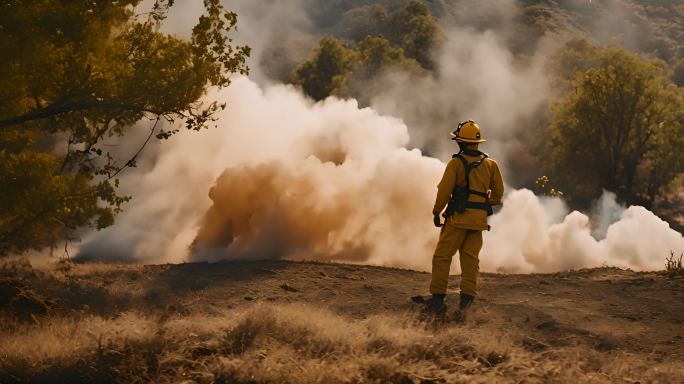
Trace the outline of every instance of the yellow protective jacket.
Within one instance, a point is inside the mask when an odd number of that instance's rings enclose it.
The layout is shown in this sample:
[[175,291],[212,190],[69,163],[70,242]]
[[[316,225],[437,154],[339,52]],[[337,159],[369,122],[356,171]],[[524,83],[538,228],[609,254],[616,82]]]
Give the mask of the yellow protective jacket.
[[[490,203],[494,205],[501,204],[504,191],[502,176],[497,162],[487,157],[481,165],[470,171],[470,189],[474,191],[486,192],[491,189]],[[433,215],[439,215],[444,209],[450,199],[451,193],[456,185],[465,187],[465,169],[460,159],[454,157],[447,165],[438,187],[437,197],[433,209]],[[487,212],[481,209],[467,209],[464,213],[454,213],[448,220],[449,224],[459,228],[477,230],[488,230],[487,217]],[[485,202],[485,197],[470,194],[467,200],[473,202]],[[469,164],[478,161],[481,157],[462,154]]]

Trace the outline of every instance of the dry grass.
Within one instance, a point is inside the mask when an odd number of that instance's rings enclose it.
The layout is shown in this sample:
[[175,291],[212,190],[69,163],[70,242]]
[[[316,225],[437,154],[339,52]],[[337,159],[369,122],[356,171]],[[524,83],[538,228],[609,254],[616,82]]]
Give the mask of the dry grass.
[[671,276],[675,276],[680,275],[684,276],[684,268],[683,263],[684,253],[677,258],[672,250],[670,256],[666,258],[665,269],[666,273]]
[[[0,264],[0,383],[171,383],[443,383],[554,383],[675,382],[684,376],[684,368],[674,359],[612,348],[598,349],[593,343],[580,342],[558,345],[534,339],[521,328],[512,326],[507,313],[483,303],[475,307],[466,324],[434,324],[421,321],[417,313],[397,307],[386,311],[376,311],[364,318],[336,309],[306,303],[269,302],[265,293],[262,300],[246,301],[235,290],[239,283],[212,291],[238,296],[239,304],[230,308],[205,304],[191,308],[179,308],[180,301],[163,301],[168,296],[177,296],[180,285],[162,286],[155,277],[164,267],[155,272],[141,266],[107,265],[75,266],[63,263],[50,270],[38,271],[20,260]],[[270,284],[287,299],[304,293],[282,290],[282,280],[270,273],[258,284]],[[350,268],[342,267],[314,281],[318,284],[336,284],[335,275]],[[216,268],[207,266],[206,271],[198,267],[193,273],[193,281]],[[200,285],[187,293],[188,297],[200,293]],[[347,289],[356,280],[340,279]],[[312,276],[321,276],[312,263]],[[393,276],[395,271],[378,271]],[[304,287],[302,279],[296,287]]]
[[188,381],[203,383],[274,383],[387,382],[400,383],[431,382],[619,382],[636,378],[648,382],[670,382],[684,373],[681,368],[670,365],[645,365],[644,359],[624,354],[608,354],[581,348],[558,351],[532,352],[517,345],[505,334],[486,321],[487,313],[480,311],[475,313],[470,325],[433,326],[419,322],[410,313],[396,317],[377,316],[362,320],[352,320],[323,309],[299,304],[258,304],[239,311],[228,311],[219,316],[152,317],[130,311],[110,320],[91,315],[51,318],[31,323],[4,323],[0,335],[0,383],[34,382],[115,382],[119,383]]

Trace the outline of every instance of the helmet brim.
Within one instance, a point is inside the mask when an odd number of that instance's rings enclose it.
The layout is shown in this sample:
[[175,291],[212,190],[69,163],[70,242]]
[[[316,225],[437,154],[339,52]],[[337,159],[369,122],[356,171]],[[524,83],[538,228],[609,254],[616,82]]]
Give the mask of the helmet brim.
[[458,142],[473,143],[482,143],[487,141],[484,139],[467,139],[458,137],[454,137],[451,139]]

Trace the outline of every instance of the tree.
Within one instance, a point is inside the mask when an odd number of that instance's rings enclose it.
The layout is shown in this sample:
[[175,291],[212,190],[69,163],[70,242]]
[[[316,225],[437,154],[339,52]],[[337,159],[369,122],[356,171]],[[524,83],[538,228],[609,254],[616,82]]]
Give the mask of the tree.
[[370,105],[372,95],[383,85],[382,78],[383,73],[398,72],[406,72],[414,74],[420,74],[424,71],[420,65],[416,60],[406,57],[402,48],[394,46],[383,36],[368,36],[353,47],[358,53],[360,63],[355,70],[349,77],[342,93],[340,94],[353,96],[358,101],[360,105]]
[[420,70],[420,64],[414,59],[407,58],[402,48],[397,47],[393,47],[387,39],[381,36],[368,36],[357,44],[356,48],[359,53],[361,65],[357,71],[361,72],[364,77],[376,76],[385,70],[392,69],[401,70],[416,71]]
[[[152,137],[167,138],[178,130],[163,131],[158,122],[162,119],[172,122],[180,119],[187,129],[199,130],[210,125],[224,105],[217,102],[204,103],[202,99],[208,88],[229,86],[232,73],[248,73],[245,61],[250,49],[245,46],[233,47],[229,35],[238,20],[236,14],[224,9],[217,0],[204,0],[206,12],[194,28],[190,42],[163,34],[159,29],[173,0],[157,0],[151,12],[145,15],[135,15],[135,8],[142,0],[111,1],[107,0],[77,1],[19,0],[0,3],[0,186],[0,255],[55,245],[58,240],[71,237],[76,229],[85,226],[103,228],[113,223],[114,217],[130,197],[117,195],[118,176],[124,168],[135,165],[137,154]],[[111,155],[102,144],[105,138],[122,136],[136,121],[148,119],[154,122],[147,138],[132,158],[121,160]]]
[[640,204],[650,208],[659,194],[666,192],[668,182],[684,171],[681,148],[684,138],[682,111],[684,107],[684,98],[681,91],[667,78],[668,70],[662,61],[646,61],[618,47],[608,47],[598,51],[595,66],[579,73],[572,83],[574,90],[563,100],[554,106],[554,117],[549,127],[550,138],[544,157],[554,179],[562,183],[561,187],[576,204],[587,204],[600,195],[602,188],[615,192],[623,201],[632,204]]
[[337,39],[329,36],[324,38],[320,41],[319,46],[315,49],[313,57],[296,68],[291,77],[291,82],[300,85],[305,93],[317,101],[338,93],[342,91],[349,76],[359,64],[359,56],[357,52],[352,49],[348,48]]
[[684,58],[680,58],[682,59],[677,60],[674,66],[672,76],[672,81],[677,85],[680,87],[684,87]]
[[574,38],[567,41],[563,47],[557,50],[551,55],[547,61],[547,71],[552,74],[551,78],[554,84],[554,88],[563,93],[567,93],[573,89],[573,82],[578,75],[593,67],[599,66],[599,57],[600,49],[583,38]]
[[360,41],[366,37],[380,34],[384,34],[389,19],[389,15],[385,7],[380,4],[373,4],[371,5],[366,5],[351,9],[343,14],[335,29],[340,37],[356,41]]
[[346,45],[336,38],[329,36],[321,40],[311,59],[301,64],[292,72],[289,81],[302,87],[303,91],[316,100],[321,100],[331,95],[345,96],[352,95],[360,99],[362,105],[369,94],[368,89],[377,84],[377,80],[381,74],[387,70],[403,70],[413,72],[422,72],[421,68],[431,70],[435,67],[432,57],[433,52],[442,39],[442,31],[430,14],[426,5],[420,0],[411,0],[404,7],[400,8],[390,16],[382,5],[376,4],[357,7],[346,12],[338,26],[338,33],[357,42]]
[[414,59],[420,63],[423,68],[428,69],[434,69],[435,64],[432,58],[432,52],[440,43],[443,37],[442,31],[437,23],[431,16],[428,7],[420,0],[411,0],[404,8],[394,14],[390,22],[392,34],[390,38],[394,43],[402,48],[407,56]]

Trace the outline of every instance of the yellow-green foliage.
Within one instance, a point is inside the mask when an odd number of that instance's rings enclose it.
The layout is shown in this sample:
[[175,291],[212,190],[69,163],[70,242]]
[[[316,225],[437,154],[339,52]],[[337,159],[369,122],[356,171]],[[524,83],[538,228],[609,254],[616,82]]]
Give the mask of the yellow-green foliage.
[[[341,23],[342,34],[359,40],[354,44],[346,44],[334,37],[328,36],[321,40],[311,59],[299,65],[293,72],[289,80],[293,83],[301,86],[304,92],[316,100],[321,100],[331,95],[348,95],[359,96],[360,92],[382,73],[388,70],[399,70],[418,72],[424,69],[434,69],[432,54],[442,39],[442,31],[423,2],[418,0],[412,0],[389,17],[384,7],[378,5],[355,8],[346,13]],[[354,32],[346,31],[353,26],[361,29]]]
[[647,61],[616,46],[600,49],[582,46],[578,50],[576,42],[561,53],[561,57],[576,57],[574,64],[566,64],[565,76],[574,71],[571,88],[565,99],[555,105],[545,154],[546,164],[555,181],[578,203],[587,203],[601,194],[601,187],[613,191],[623,200],[629,203],[652,206],[656,198],[667,192],[668,183],[678,174],[684,172],[684,156],[681,151],[684,141],[684,92],[669,81],[667,67],[659,60]]
[[674,83],[681,87],[684,87],[684,59],[679,59],[675,65],[673,69],[672,79]]
[[423,68],[430,69],[434,69],[435,64],[432,57],[433,49],[437,47],[443,37],[440,27],[430,14],[429,10],[422,0],[411,0],[405,7],[395,14],[390,22],[390,39],[399,45],[405,52],[406,56],[414,59],[420,63]]
[[363,39],[368,36],[385,35],[387,24],[390,16],[386,8],[380,4],[373,4],[371,5],[365,5],[350,9],[343,14],[336,28],[339,32],[340,37],[358,41]]
[[321,100],[331,95],[338,94],[343,88],[346,83],[348,77],[359,64],[359,54],[352,49],[348,48],[337,39],[329,36],[322,39],[317,47],[311,60],[305,62],[295,69],[292,76],[291,81],[296,84],[301,85],[304,92],[316,100]]
[[360,71],[363,77],[369,77],[378,75],[383,71],[392,69],[396,70],[419,71],[420,65],[416,60],[406,57],[402,48],[392,46],[390,42],[385,38],[381,36],[368,36],[356,45],[356,49],[358,50],[362,64]]
[[[0,5],[0,186],[0,255],[53,245],[81,226],[104,227],[110,225],[127,197],[116,195],[116,176],[123,167],[135,165],[135,159],[114,159],[102,144],[103,138],[124,134],[126,127],[143,118],[181,120],[188,129],[198,130],[210,124],[215,113],[225,106],[217,103],[201,104],[200,99],[210,86],[226,86],[230,84],[230,74],[236,72],[246,73],[245,58],[249,53],[249,47],[231,47],[228,33],[236,24],[236,15],[223,9],[218,0],[205,1],[206,13],[194,27],[191,42],[158,32],[160,24],[171,2],[158,1],[152,13],[140,16],[133,13],[140,0],[57,2],[42,0],[5,2]],[[152,131],[160,138],[166,138],[175,131]]]
[[564,193],[556,188],[548,188],[550,180],[547,176],[542,176],[537,178],[535,182],[537,189],[541,194],[545,196],[556,197],[564,197]]

